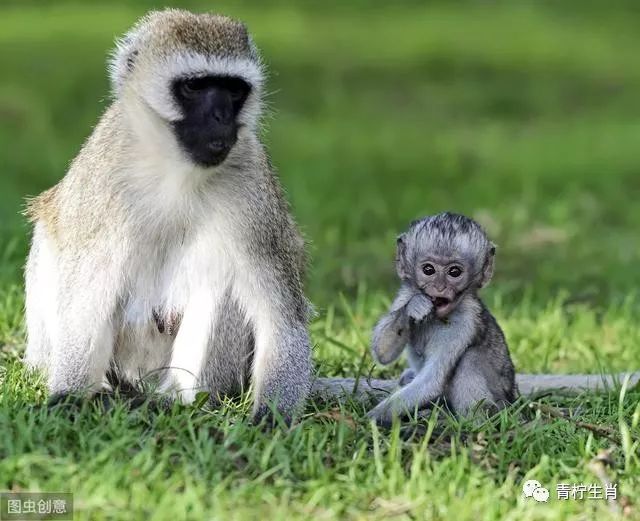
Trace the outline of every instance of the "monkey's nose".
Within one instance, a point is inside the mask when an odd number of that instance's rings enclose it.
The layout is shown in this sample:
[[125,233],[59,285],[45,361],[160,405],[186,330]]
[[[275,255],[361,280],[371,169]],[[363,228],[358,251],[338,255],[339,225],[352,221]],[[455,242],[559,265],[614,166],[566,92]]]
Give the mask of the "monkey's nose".
[[429,297],[433,299],[438,298],[449,298],[449,295],[447,291],[446,292],[446,287],[440,288],[436,287],[426,292]]

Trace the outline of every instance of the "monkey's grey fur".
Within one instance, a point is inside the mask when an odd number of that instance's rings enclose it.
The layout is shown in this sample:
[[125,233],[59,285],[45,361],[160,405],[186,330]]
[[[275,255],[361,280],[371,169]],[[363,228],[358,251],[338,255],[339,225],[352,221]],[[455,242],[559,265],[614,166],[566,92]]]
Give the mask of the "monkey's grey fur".
[[401,379],[402,388],[376,406],[370,415],[382,423],[390,422],[393,416],[412,411],[443,397],[451,410],[464,415],[468,413],[480,402],[497,410],[514,401],[518,395],[514,369],[503,334],[498,324],[478,296],[476,291],[488,283],[493,273],[495,247],[477,222],[460,215],[444,213],[413,222],[409,230],[398,238],[396,265],[402,286],[388,314],[384,315],[373,330],[372,353],[379,363],[387,364],[396,359],[406,345],[410,369]]
[[[225,17],[171,9],[148,14],[121,40],[110,64],[114,98],[62,181],[30,202],[27,213],[34,224],[33,241],[26,268],[27,364],[45,370],[51,395],[94,392],[106,386],[105,373],[113,365],[124,380],[134,381],[149,373],[161,374],[160,388],[188,403],[200,389],[210,392],[213,399],[253,386],[255,417],[263,416],[272,402],[288,419],[304,401],[310,388],[311,359],[307,327],[308,306],[303,294],[304,246],[258,135],[264,67],[244,24]],[[240,77],[252,89],[238,115],[238,138],[222,164],[209,168],[193,163],[176,141],[173,125],[183,116],[170,91],[175,78],[203,75]]]

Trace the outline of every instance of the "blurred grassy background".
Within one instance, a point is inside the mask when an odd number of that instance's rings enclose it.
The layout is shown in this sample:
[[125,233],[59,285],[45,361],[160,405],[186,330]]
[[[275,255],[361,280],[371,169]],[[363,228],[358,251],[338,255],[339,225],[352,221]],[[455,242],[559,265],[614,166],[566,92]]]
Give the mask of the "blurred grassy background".
[[[601,306],[634,290],[639,284],[640,176],[640,12],[634,4],[523,2],[348,3],[340,2],[197,2],[179,3],[194,9],[212,9],[244,19],[249,25],[271,71],[265,137],[298,219],[311,243],[310,297],[322,308],[333,301],[338,290],[351,295],[359,284],[385,292],[393,287],[393,238],[415,217],[447,209],[463,212],[481,219],[499,246],[499,261],[495,287],[507,301],[519,300],[526,291],[540,304],[563,290],[571,298]],[[19,213],[24,196],[36,194],[59,179],[109,101],[105,60],[116,36],[121,34],[147,9],[171,2],[8,2],[0,12],[0,224],[0,281],[18,282],[27,246],[27,230]]]
[[[308,292],[321,313],[311,326],[317,367],[323,375],[366,373],[373,363],[366,357],[369,332],[395,286],[393,264],[394,237],[415,217],[448,209],[478,217],[499,245],[497,275],[485,295],[505,331],[519,371],[592,372],[640,368],[639,294],[640,272],[640,8],[636,2],[551,1],[459,2],[253,2],[181,2],[182,6],[231,14],[247,21],[271,71],[265,137],[297,217],[312,245]],[[587,464],[604,447],[614,447],[614,474],[621,495],[637,499],[640,486],[640,390],[549,401],[572,410],[571,420],[541,416],[523,423],[517,411],[507,411],[492,425],[453,427],[452,438],[400,440],[399,429],[378,434],[357,404],[335,409],[312,403],[298,429],[268,434],[247,425],[244,408],[231,404],[214,411],[183,409],[164,414],[85,407],[73,418],[39,405],[46,399],[42,382],[26,375],[19,361],[23,346],[21,274],[30,233],[19,212],[25,198],[56,183],[110,100],[104,61],[115,40],[147,9],[166,5],[150,1],[0,2],[0,436],[0,490],[73,490],[78,519],[389,519],[519,519],[607,519],[606,501],[552,501],[544,506],[522,500],[520,481],[534,477],[553,490],[556,483],[593,483]],[[606,437],[571,424],[574,419],[605,426]],[[398,375],[399,365],[374,371],[379,375]]]

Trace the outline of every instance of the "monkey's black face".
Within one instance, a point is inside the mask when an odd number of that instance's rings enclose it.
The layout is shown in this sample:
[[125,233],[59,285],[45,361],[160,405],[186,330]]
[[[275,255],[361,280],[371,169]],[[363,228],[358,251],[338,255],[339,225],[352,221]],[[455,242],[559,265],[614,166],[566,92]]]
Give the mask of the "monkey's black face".
[[223,162],[236,142],[239,126],[237,118],[250,92],[250,86],[241,78],[217,76],[177,79],[172,86],[173,94],[182,111],[184,118],[174,123],[174,130],[180,144],[196,164],[206,167],[217,166]]
[[434,305],[436,316],[440,318],[446,318],[457,306],[465,292],[469,289],[471,276],[468,263],[463,260],[429,256],[422,259],[416,266],[416,277],[417,283],[426,296],[430,298]]

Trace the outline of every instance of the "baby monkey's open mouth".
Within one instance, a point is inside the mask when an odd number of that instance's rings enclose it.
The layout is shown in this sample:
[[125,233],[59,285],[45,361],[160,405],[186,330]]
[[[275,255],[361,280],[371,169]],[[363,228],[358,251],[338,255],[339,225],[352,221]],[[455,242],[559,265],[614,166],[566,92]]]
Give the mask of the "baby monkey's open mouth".
[[440,318],[444,318],[453,310],[455,302],[447,297],[431,297],[435,310],[436,316]]
[[433,299],[433,303],[437,309],[438,308],[443,307],[447,305],[451,302],[450,300],[444,297],[437,297]]

